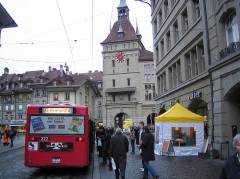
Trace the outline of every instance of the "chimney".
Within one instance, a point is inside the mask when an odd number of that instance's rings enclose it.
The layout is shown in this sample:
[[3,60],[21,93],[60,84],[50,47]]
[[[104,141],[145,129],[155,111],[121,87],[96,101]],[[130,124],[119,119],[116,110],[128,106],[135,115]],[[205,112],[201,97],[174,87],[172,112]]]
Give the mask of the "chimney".
[[91,69],[90,71],[89,69],[88,73],[92,73]]
[[51,70],[52,72],[52,67],[50,65],[48,68],[49,73]]
[[66,74],[69,75],[69,68],[65,62],[64,68],[65,66]]
[[9,70],[6,66],[4,69],[4,74],[7,75],[9,74]]
[[63,65],[60,65],[60,77],[63,77],[64,76],[64,72]]

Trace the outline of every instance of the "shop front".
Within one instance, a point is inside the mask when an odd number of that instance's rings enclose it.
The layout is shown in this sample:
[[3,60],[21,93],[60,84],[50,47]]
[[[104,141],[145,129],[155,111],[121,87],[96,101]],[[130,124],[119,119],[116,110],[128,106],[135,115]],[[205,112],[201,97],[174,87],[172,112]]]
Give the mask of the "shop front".
[[18,133],[25,133],[26,131],[26,126],[25,128],[26,122],[26,120],[12,120],[11,119],[10,124],[9,126],[14,128]]

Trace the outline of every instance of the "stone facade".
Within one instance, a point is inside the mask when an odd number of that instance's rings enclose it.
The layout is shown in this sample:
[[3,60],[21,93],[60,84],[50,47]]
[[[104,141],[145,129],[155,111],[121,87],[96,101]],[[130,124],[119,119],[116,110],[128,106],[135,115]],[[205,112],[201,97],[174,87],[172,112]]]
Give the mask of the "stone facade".
[[60,70],[50,68],[48,72],[44,72],[43,70],[35,71],[29,71],[22,74],[10,74],[8,68],[5,68],[2,76],[0,76],[0,127],[8,124],[14,126],[19,126],[20,130],[24,129],[24,127],[26,120],[26,115],[27,105],[32,104],[66,104],[89,105],[89,115],[91,119],[98,119],[97,111],[102,110],[100,107],[95,105],[97,99],[101,98],[101,94],[97,84],[102,84],[102,72],[98,72],[78,74],[70,74],[70,72],[63,70],[62,65]]
[[227,142],[231,144],[233,136],[239,131],[240,123],[238,117],[240,112],[239,109],[240,104],[239,91],[239,64],[239,54],[240,44],[239,39],[240,19],[240,15],[236,8],[239,7],[239,0],[216,0],[212,1],[202,0],[185,0],[181,1],[173,0],[160,0],[156,1],[152,1],[152,20],[154,43],[154,59],[156,63],[157,85],[157,110],[164,108],[169,108],[174,102],[178,101],[193,111],[208,117],[208,132],[210,141],[215,149],[220,151],[221,145]]
[[205,23],[203,13],[203,2],[190,0],[180,1],[160,0],[152,4],[152,17],[154,44],[154,59],[156,64],[157,84],[157,111],[160,111],[162,108],[167,109],[172,106],[175,102],[179,102],[185,106],[185,107],[192,108],[191,110],[210,117],[209,114],[208,107],[211,101],[210,94],[209,76],[208,69],[208,57],[206,54],[207,49],[206,32],[204,28]]
[[108,37],[101,43],[103,48],[102,55],[103,53],[103,121],[106,126],[122,126],[124,119],[129,118],[133,119],[134,123],[136,124],[142,120],[145,121],[150,114],[155,112],[155,104],[153,100],[155,96],[155,70],[153,60],[152,52],[146,50],[141,41],[141,37],[137,27],[135,32],[129,19],[129,10],[125,0],[121,0],[119,6],[117,7],[118,11],[118,19],[114,24]]
[[207,15],[209,31],[209,44],[211,63],[209,70],[211,74],[212,82],[213,102],[213,112],[214,120],[211,122],[214,127],[213,134],[214,132],[214,140],[215,148],[220,149],[222,143],[230,142],[229,143],[232,147],[232,139],[236,133],[240,133],[240,123],[239,119],[240,109],[240,95],[239,91],[240,87],[240,40],[240,14],[238,10],[240,1],[238,0],[227,1],[225,0],[216,0],[214,1],[207,2],[207,9],[208,15]]

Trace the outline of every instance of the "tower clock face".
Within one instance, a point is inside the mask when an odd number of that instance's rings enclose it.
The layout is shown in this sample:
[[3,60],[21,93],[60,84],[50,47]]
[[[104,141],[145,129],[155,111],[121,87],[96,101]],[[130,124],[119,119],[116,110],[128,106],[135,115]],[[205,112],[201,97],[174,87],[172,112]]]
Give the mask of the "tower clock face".
[[115,57],[116,61],[119,61],[117,62],[121,63],[125,60],[125,56],[124,56],[123,52],[118,52]]

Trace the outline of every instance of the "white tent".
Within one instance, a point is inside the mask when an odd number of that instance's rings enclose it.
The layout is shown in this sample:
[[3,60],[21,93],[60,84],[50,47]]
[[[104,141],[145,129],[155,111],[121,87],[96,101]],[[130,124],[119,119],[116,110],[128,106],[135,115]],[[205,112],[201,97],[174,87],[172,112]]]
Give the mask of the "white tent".
[[175,156],[181,156],[198,155],[198,152],[200,152],[203,146],[204,140],[204,126],[203,121],[207,118],[194,113],[193,113],[178,103],[171,108],[166,112],[159,116],[155,117],[155,154],[161,155],[163,151],[162,151],[164,140],[172,140]]

